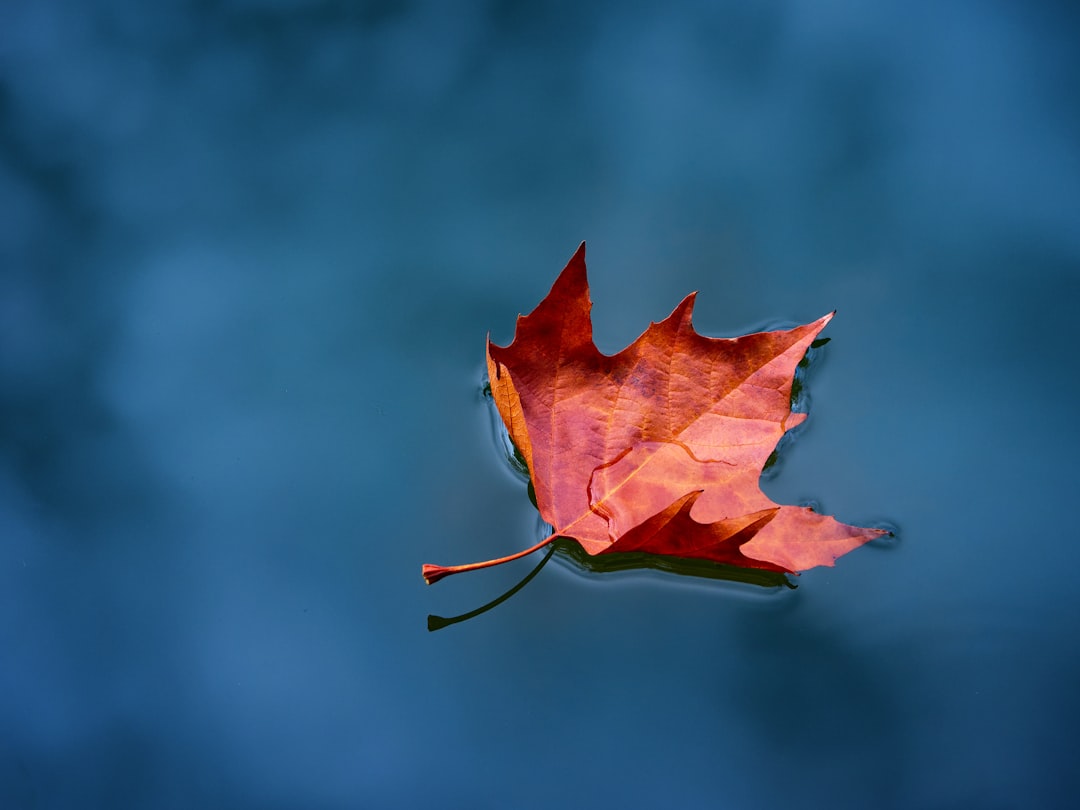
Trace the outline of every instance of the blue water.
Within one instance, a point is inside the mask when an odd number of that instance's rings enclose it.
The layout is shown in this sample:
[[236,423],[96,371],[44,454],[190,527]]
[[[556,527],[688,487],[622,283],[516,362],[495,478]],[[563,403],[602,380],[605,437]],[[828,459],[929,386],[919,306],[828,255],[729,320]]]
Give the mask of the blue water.
[[[1080,720],[1080,597],[1071,579],[1080,561],[1073,501],[1079,445],[1073,324],[1080,299],[1080,18],[1067,4],[596,3],[592,4],[241,2],[38,1],[0,7],[0,808],[824,807],[941,808],[1071,807],[1080,788],[1073,731]],[[838,312],[808,379],[810,417],[765,487],[778,503],[815,502],[848,523],[897,526],[897,542],[858,550],[782,592],[649,571],[584,574],[558,555],[518,594],[485,614],[430,634],[427,614],[451,617],[484,605],[524,577],[540,558],[423,585],[419,565],[501,557],[537,540],[537,515],[495,441],[481,390],[485,336],[505,345],[582,239],[587,239],[597,345],[613,353],[697,289],[696,328],[716,336]]]

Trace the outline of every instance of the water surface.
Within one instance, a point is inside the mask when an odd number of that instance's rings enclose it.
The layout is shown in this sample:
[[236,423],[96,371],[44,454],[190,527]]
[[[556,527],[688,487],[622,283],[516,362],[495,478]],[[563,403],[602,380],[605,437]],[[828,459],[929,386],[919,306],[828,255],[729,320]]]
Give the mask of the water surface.
[[[522,7],[512,4],[233,2],[205,4],[43,1],[0,10],[0,506],[0,804],[6,807],[778,807],[1067,807],[1079,788],[1071,731],[1080,719],[1076,527],[1071,507],[1078,444],[1072,325],[1080,294],[1077,17],[1062,4],[1032,7],[698,3]],[[814,502],[847,523],[895,523],[898,543],[862,549],[776,593],[652,571],[586,575],[556,557],[514,598],[475,618],[429,634],[426,615],[455,616],[485,604],[525,576],[538,558],[424,587],[419,564],[499,557],[535,541],[537,515],[494,441],[481,387],[485,335],[505,345],[581,240],[587,238],[597,344],[616,352],[696,288],[695,326],[714,336],[839,313],[808,379],[810,417],[765,487],[778,503]]]

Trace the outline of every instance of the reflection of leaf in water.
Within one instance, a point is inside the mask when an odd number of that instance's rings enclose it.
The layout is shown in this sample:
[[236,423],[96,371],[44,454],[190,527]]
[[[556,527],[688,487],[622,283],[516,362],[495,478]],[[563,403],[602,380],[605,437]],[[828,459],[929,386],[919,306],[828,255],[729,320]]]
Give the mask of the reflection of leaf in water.
[[587,554],[576,542],[560,538],[549,545],[548,550],[540,562],[519,582],[499,597],[481,607],[455,617],[446,618],[432,614],[428,615],[428,630],[432,632],[476,617],[500,605],[526,586],[540,571],[556,552],[584,572],[600,574],[614,572],[649,569],[689,576],[740,583],[770,589],[785,587],[794,590],[797,586],[784,573],[759,569],[750,569],[698,560],[640,552],[617,553],[595,557]]
[[783,572],[727,565],[704,560],[641,552],[614,553],[595,556],[587,554],[576,542],[560,539],[554,543],[561,556],[570,560],[582,571],[600,574],[612,572],[648,569],[688,576],[741,583],[768,588],[783,588],[794,589],[798,586]]

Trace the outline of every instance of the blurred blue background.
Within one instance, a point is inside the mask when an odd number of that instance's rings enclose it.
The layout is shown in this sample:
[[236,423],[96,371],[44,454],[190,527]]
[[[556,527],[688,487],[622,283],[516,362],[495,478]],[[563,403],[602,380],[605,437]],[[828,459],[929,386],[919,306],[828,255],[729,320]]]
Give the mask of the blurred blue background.
[[[1075,728],[1080,721],[1080,597],[1077,592],[1075,315],[1080,296],[1080,25],[1072,3],[637,2],[622,3],[37,0],[0,6],[0,808],[823,807],[936,808],[1071,807],[1080,788]],[[497,451],[481,389],[485,335],[508,343],[517,313],[533,309],[582,238],[588,240],[597,345],[615,352],[697,288],[697,329],[718,336],[840,312],[810,378],[811,416],[766,489],[780,503],[814,501],[846,522],[897,525],[896,544],[860,549],[783,594],[641,571],[592,578],[555,561],[513,599],[479,618],[430,634],[424,618],[473,610],[530,571],[532,559],[424,588],[420,563],[460,563],[506,554],[536,540],[536,513]]]

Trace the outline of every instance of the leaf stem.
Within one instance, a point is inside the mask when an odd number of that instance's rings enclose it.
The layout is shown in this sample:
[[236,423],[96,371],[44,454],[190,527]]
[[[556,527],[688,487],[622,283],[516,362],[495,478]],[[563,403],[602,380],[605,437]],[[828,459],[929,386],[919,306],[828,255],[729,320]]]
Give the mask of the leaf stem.
[[462,572],[487,568],[524,557],[550,544],[558,535],[553,533],[535,545],[522,551],[500,558],[469,564],[453,566],[443,566],[424,564],[422,570],[425,581],[430,585],[446,576]]
[[556,549],[556,545],[552,545],[541,561],[527,576],[502,595],[481,607],[461,615],[451,618],[447,618],[431,614],[428,617],[428,630],[432,632],[457,623],[469,620],[488,611],[501,604],[523,588],[535,577],[548,561]]

